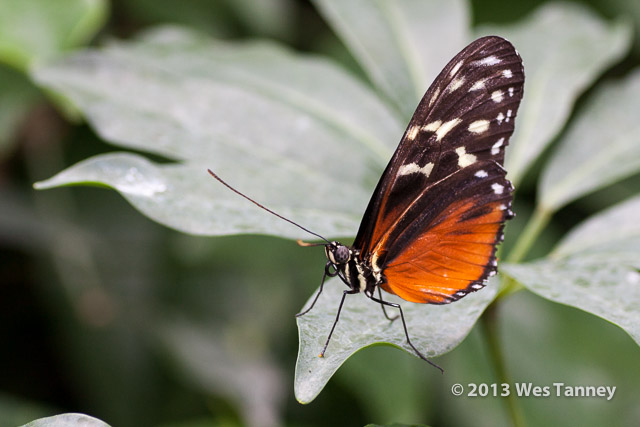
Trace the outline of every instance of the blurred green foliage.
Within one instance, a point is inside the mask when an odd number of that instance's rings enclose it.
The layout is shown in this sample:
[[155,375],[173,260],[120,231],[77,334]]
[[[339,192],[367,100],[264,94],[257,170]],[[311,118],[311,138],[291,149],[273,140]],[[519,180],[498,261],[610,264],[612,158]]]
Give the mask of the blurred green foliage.
[[[301,249],[291,241],[267,236],[195,237],[167,229],[139,214],[115,192],[88,188],[65,188],[36,192],[30,185],[93,155],[114,151],[90,126],[66,120],[44,100],[46,95],[32,83],[26,69],[39,61],[88,44],[103,44],[113,37],[130,38],[155,24],[178,23],[225,39],[272,38],[302,51],[329,55],[357,76],[366,75],[310,2],[288,0],[252,1],[210,0],[183,2],[138,0],[61,2],[2,0],[0,30],[0,315],[1,325],[0,425],[12,426],[64,412],[83,412],[115,426],[358,425],[400,422],[439,425],[511,425],[504,399],[456,397],[449,392],[454,383],[499,383],[483,326],[479,323],[461,345],[436,361],[448,370],[444,377],[412,356],[387,347],[373,347],[351,357],[312,404],[300,406],[293,396],[293,370],[298,340],[293,316],[317,286],[324,262],[321,250]],[[518,292],[499,307],[499,334],[506,365],[514,381],[546,385],[559,381],[574,385],[616,385],[616,397],[610,402],[595,399],[517,399],[528,425],[637,425],[640,420],[636,399],[640,388],[639,348],[622,329],[578,309],[553,303],[528,292]],[[553,216],[527,256],[533,258],[547,254],[565,231],[604,208],[637,194],[640,183],[637,174],[568,204]],[[470,3],[474,26],[512,22],[534,11],[541,2],[477,1]],[[517,236],[533,210],[539,172],[548,152],[521,181],[515,209],[518,214],[507,235]],[[573,113],[587,107],[602,82],[624,76],[640,64],[638,40],[628,56],[583,93]],[[640,34],[637,0],[591,1],[590,5],[607,18],[626,17]],[[505,251],[515,243],[506,241]]]

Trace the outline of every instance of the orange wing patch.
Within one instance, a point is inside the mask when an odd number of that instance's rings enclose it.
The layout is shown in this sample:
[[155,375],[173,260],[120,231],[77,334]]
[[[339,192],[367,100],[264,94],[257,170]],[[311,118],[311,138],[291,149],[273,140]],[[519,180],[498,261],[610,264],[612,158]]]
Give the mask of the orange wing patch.
[[458,291],[468,292],[476,289],[468,289],[473,283],[486,278],[488,271],[487,267],[492,261],[495,244],[505,218],[499,202],[490,203],[482,206],[475,206],[473,201],[456,202],[435,220],[428,229],[409,245],[385,267],[384,272],[387,281],[381,285],[384,290],[411,302],[441,304],[457,300],[461,295],[455,296]]

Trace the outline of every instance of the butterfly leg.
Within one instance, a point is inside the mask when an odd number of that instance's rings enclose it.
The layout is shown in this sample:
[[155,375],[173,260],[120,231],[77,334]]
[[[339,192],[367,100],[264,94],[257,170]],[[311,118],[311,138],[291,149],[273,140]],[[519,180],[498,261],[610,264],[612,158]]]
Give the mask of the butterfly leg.
[[323,358],[327,348],[335,328],[338,322],[340,315],[346,296],[345,295],[358,293],[360,291],[357,289],[351,289],[343,292],[343,296],[340,303],[335,320],[332,327],[325,344],[322,351],[318,356]]
[[296,314],[295,317],[300,317],[308,313],[314,306],[323,290],[323,287],[326,277],[333,277],[337,275],[337,272],[331,272],[330,269],[331,264],[327,262],[321,281],[320,288],[313,301],[309,308],[301,312]]
[[[393,322],[395,320],[399,317],[399,315],[393,316],[395,317],[390,317],[387,312],[385,308],[385,304],[381,303],[380,304],[380,305],[384,314],[387,319]],[[379,299],[382,300],[382,295],[380,287],[378,287],[378,289]]]
[[444,374],[444,370],[439,366],[428,359],[414,346],[409,337],[408,331],[405,320],[402,308],[399,304],[386,301],[382,300],[382,298],[379,299],[370,295],[367,295],[370,299],[383,305],[393,307],[398,309],[400,314],[401,319],[407,341],[410,346],[420,358],[427,362],[434,367],[438,369]]

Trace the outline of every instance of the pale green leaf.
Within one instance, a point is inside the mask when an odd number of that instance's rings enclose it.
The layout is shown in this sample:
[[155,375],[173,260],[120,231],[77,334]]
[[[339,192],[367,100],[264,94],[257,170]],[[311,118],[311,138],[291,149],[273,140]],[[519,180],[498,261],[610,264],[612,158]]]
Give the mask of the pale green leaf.
[[[128,164],[105,167],[103,162],[89,162],[48,182],[40,188],[86,181],[102,182],[119,190],[141,211],[162,223],[181,230],[200,234],[263,233],[305,238],[309,236],[248,203],[202,173],[209,167],[241,191],[309,228],[326,235],[353,234],[358,226],[353,219],[360,216],[395,141],[402,133],[402,127],[385,106],[370,90],[330,62],[315,57],[296,55],[270,43],[221,43],[183,30],[163,29],[151,33],[132,43],[115,43],[102,50],[89,50],[36,69],[34,75],[40,83],[65,95],[76,104],[104,139],[118,145],[155,153],[180,162],[181,166],[162,167],[166,192],[155,192],[142,198],[127,195]],[[153,165],[134,166],[140,174],[135,178],[154,188],[157,172]],[[119,171],[126,174],[117,179],[113,174]],[[170,200],[174,208],[163,206]]]
[[[640,28],[640,2],[633,0],[597,0],[588,4],[592,5],[607,16],[623,16],[629,20],[633,25],[635,29]],[[635,32],[635,38],[632,45],[632,53],[636,58],[640,51],[640,32],[636,30]]]
[[[415,356],[414,352],[407,343],[400,319],[391,322],[384,317],[380,305],[370,300],[363,294],[347,295],[338,323],[324,357],[318,358],[334,321],[341,297],[345,288],[339,280],[335,279],[325,283],[324,291],[311,311],[298,319],[300,345],[296,367],[295,394],[298,401],[308,403],[315,398],[338,368],[354,353],[364,347],[377,344],[387,344],[401,348]],[[444,305],[427,305],[410,303],[388,295],[383,297],[390,301],[399,302],[403,308],[411,341],[429,358],[441,355],[455,348],[468,334],[478,318],[497,293],[498,281],[492,279],[486,288],[476,293],[469,295],[454,304]],[[432,369],[439,374],[439,372],[425,362],[425,369]],[[393,309],[389,309],[390,315],[395,314]],[[306,305],[310,304],[311,298]]]
[[636,173],[640,170],[640,122],[637,115],[640,110],[640,69],[622,80],[601,85],[598,89],[583,107],[580,114],[572,124],[544,170],[540,181],[539,194],[539,203],[550,211],[554,211],[566,204],[584,195]]
[[409,0],[386,1],[356,0],[349,1],[331,0],[314,0],[316,6],[353,54],[376,87],[394,102],[406,121],[410,118],[416,106],[431,82],[452,57],[469,41],[469,20],[466,2],[461,0],[449,1],[431,1]]
[[640,273],[640,262],[637,252],[634,259],[617,259],[595,255],[546,260],[522,265],[505,265],[501,270],[520,282],[530,290],[552,301],[572,306],[601,317],[621,327],[640,345]]
[[549,258],[528,264],[502,264],[501,271],[513,277],[530,290],[550,300],[578,308],[601,317],[621,327],[640,345],[640,228],[638,221],[638,212],[640,212],[640,197],[636,197],[628,201],[615,206],[585,222],[570,233],[558,246]]
[[[323,175],[303,173],[284,164],[277,168],[266,168],[259,162],[248,156],[236,165],[216,157],[208,161],[158,165],[153,163],[141,156],[128,153],[114,153],[101,155],[83,161],[36,185],[37,190],[75,184],[93,185],[106,185],[116,190],[143,214],[160,223],[186,233],[200,235],[221,235],[247,233],[270,234],[291,238],[310,237],[294,226],[252,205],[214,180],[207,172],[207,167],[214,167],[223,176],[233,176],[233,184],[240,188],[251,188],[255,193],[257,182],[269,183],[259,186],[259,201],[268,200],[271,208],[282,214],[329,235],[342,236],[350,235],[357,229],[361,212],[353,207],[366,204],[366,198],[360,189],[349,185],[326,187]],[[289,178],[295,174],[296,179]]]
[[551,3],[540,8],[522,22],[508,27],[481,27],[476,35],[495,34],[505,37],[511,41],[522,56],[525,70],[525,82],[524,99],[518,113],[517,124],[505,161],[510,179],[518,184],[529,166],[541,153],[563,127],[571,112],[576,99],[602,72],[624,56],[629,47],[632,36],[631,27],[624,21],[610,23],[602,20],[582,6],[566,3]]
[[87,43],[104,23],[107,17],[108,7],[108,0],[28,0],[12,1],[0,1],[0,60],[23,70],[27,68],[34,60],[42,60],[54,56],[67,49]]
[[631,255],[640,254],[640,223],[638,214],[640,213],[640,195],[622,203],[615,205],[585,221],[565,236],[552,253],[552,257],[558,259],[576,254],[589,253],[609,254],[613,256],[622,256],[626,253]]
[[109,427],[109,425],[102,421],[84,414],[68,413],[40,419],[30,422],[22,427]]

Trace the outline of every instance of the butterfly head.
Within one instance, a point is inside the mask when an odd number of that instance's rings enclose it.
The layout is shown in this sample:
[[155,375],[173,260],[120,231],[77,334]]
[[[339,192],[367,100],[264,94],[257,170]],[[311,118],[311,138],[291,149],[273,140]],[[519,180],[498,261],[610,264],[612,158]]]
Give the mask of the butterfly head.
[[325,245],[325,251],[327,258],[332,264],[337,265],[343,265],[347,263],[351,260],[352,253],[350,249],[346,246],[336,241],[333,241]]

